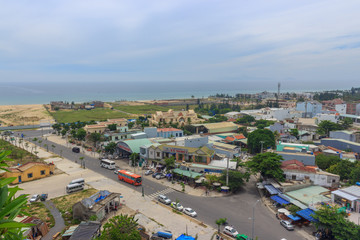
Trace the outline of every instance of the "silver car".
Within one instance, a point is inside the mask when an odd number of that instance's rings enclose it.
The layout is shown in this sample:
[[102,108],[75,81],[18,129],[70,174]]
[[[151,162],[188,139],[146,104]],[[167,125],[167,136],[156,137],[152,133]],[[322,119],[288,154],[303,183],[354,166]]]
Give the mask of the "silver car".
[[167,205],[171,204],[171,200],[164,195],[159,195],[158,198],[159,202],[163,203]]
[[286,220],[281,220],[280,223],[283,227],[290,231],[293,230],[294,230],[294,225],[290,224],[292,223]]

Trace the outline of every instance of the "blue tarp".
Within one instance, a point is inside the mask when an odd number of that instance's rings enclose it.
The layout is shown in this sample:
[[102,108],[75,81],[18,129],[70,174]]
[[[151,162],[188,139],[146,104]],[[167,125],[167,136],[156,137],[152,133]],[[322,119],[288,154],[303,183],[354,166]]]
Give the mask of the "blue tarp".
[[288,217],[294,221],[297,221],[301,219],[300,217],[292,215],[287,215],[287,217]]
[[287,204],[291,203],[282,198],[276,195],[275,196],[271,196],[271,199],[277,202],[282,205],[283,204]]
[[314,219],[311,215],[315,214],[314,213],[314,211],[308,208],[306,209],[301,210],[297,212],[296,213],[296,214],[312,222],[318,222],[318,220]]
[[177,238],[175,239],[178,240],[195,240],[195,238],[190,236],[186,236],[183,234]]
[[265,189],[272,195],[276,195],[277,194],[282,192],[276,188],[272,185],[264,185]]

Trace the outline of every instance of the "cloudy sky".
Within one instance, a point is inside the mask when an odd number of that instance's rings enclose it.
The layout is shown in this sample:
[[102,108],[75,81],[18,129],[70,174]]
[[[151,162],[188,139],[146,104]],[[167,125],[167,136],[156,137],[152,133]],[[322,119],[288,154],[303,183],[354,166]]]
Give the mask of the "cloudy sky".
[[250,0],[185,0],[123,1],[93,0],[30,1],[16,1],[0,0],[0,82],[65,81],[110,81],[157,82],[161,81],[174,82],[212,82],[254,85],[283,83],[289,88],[311,85],[318,88],[344,88],[359,85],[360,67],[360,1],[356,0]]

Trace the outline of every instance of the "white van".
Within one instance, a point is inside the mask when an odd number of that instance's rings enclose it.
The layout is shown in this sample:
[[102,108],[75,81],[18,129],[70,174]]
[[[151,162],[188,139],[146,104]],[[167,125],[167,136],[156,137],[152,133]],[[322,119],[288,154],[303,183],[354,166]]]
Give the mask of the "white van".
[[113,169],[117,168],[115,166],[115,162],[107,159],[102,159],[100,162],[100,166],[108,169]]
[[81,184],[76,183],[74,184],[70,184],[66,186],[66,192],[69,193],[79,191],[84,189],[84,186]]
[[75,179],[70,182],[69,185],[76,184],[76,183],[79,184],[85,185],[85,180],[82,178],[78,178],[80,179]]

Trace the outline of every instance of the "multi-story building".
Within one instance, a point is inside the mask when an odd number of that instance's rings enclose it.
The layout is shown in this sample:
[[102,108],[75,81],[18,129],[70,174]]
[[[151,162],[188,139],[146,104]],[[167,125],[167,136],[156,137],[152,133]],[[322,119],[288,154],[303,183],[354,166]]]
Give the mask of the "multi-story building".
[[304,112],[303,117],[307,118],[311,118],[315,116],[317,114],[321,113],[322,109],[322,105],[320,102],[316,101],[307,101],[305,102],[298,102],[296,106],[296,110]]
[[183,126],[192,123],[197,123],[202,122],[205,120],[197,118],[197,115],[194,110],[182,111],[174,111],[171,109],[166,112],[157,111],[154,115],[153,113],[152,116],[149,120],[150,125],[155,126],[153,125],[166,124],[178,124],[179,126]]

